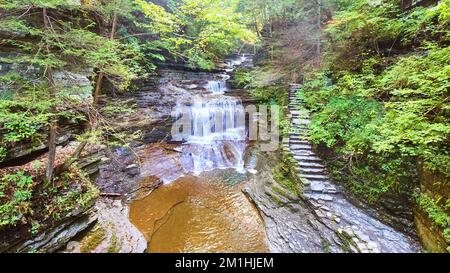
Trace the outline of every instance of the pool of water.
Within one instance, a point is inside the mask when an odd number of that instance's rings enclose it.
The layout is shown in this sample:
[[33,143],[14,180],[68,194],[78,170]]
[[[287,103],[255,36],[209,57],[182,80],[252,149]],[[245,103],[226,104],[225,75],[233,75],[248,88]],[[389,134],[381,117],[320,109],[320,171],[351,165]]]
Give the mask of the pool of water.
[[143,232],[148,242],[148,252],[157,253],[207,252],[211,253],[226,252],[268,252],[264,225],[257,211],[242,192],[245,181],[238,180],[246,177],[230,171],[209,172],[199,177],[190,176],[181,178],[171,184],[163,185],[146,198],[132,202],[130,210],[130,218],[134,225]]

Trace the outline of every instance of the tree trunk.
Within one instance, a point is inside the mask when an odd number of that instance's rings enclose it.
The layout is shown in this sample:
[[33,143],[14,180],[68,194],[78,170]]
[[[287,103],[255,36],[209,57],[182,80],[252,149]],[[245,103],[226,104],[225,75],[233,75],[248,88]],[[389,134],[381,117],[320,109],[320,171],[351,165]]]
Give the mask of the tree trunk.
[[[93,104],[95,108],[98,105],[99,101],[101,95],[102,83],[104,76],[104,74],[101,70],[97,78],[96,86],[95,90]],[[114,38],[117,26],[117,12],[114,12],[113,14],[113,18],[111,31],[110,36],[110,40],[113,40]]]
[[104,73],[103,72],[99,72],[99,74],[97,78],[95,92],[94,94],[93,105],[95,109],[98,104],[99,102],[99,98],[101,95],[102,81],[104,77]]
[[317,26],[318,30],[317,31],[318,38],[317,45],[317,67],[321,68],[321,18],[322,13],[321,0],[318,0],[318,11]]
[[[54,175],[54,169],[56,154],[56,149],[57,127],[57,120],[53,116],[50,121],[50,129],[48,141],[49,152],[48,153],[48,159],[46,171],[46,177],[49,182],[53,183]],[[54,100],[56,99],[56,88],[54,82],[53,75],[53,71],[51,67],[46,67],[46,76],[49,87],[50,93],[50,99],[52,100],[51,113],[56,114],[56,108]],[[48,16],[48,12],[47,8],[43,8],[43,14],[44,28],[47,33],[51,32],[49,19]],[[50,49],[47,43],[46,49],[48,54],[50,53]]]

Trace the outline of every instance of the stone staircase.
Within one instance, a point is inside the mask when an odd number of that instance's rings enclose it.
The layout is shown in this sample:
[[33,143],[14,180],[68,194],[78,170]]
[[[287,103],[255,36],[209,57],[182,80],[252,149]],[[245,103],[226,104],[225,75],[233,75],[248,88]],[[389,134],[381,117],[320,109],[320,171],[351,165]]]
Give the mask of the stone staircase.
[[[420,248],[414,239],[388,226],[372,216],[366,210],[350,202],[342,191],[335,185],[327,171],[321,158],[315,153],[312,145],[307,138],[310,132],[311,119],[308,111],[305,107],[303,101],[297,97],[296,93],[301,85],[291,84],[289,92],[288,116],[291,120],[291,134],[283,140],[283,149],[291,154],[296,164],[297,173],[303,184],[303,198],[315,218],[309,222],[324,240],[328,241],[331,252],[393,252],[419,252]],[[306,239],[302,244],[309,243]]]
[[309,113],[304,107],[304,102],[296,96],[296,92],[301,85],[295,84],[291,84],[289,92],[289,97],[288,116],[291,120],[291,128],[292,132],[289,137],[285,138],[283,141],[284,149],[291,153],[297,164],[298,175],[301,179],[303,183],[303,190],[306,195],[313,198],[319,198],[329,200],[333,200],[333,195],[339,194],[339,190],[332,183],[321,158],[314,152],[312,144],[306,139],[310,132],[310,126],[311,122]]

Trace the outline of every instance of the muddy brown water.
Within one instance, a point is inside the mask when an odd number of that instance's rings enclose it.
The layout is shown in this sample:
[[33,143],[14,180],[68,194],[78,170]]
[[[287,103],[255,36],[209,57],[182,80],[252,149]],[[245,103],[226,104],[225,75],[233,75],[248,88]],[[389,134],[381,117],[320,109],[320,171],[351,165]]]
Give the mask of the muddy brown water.
[[172,183],[159,188],[146,198],[133,202],[130,209],[130,217],[132,222],[145,236],[148,242],[148,252],[155,253],[216,252],[268,252],[266,235],[264,225],[257,211],[242,192],[245,181],[234,185],[230,185],[224,181],[222,176],[210,172],[200,177],[183,177]]

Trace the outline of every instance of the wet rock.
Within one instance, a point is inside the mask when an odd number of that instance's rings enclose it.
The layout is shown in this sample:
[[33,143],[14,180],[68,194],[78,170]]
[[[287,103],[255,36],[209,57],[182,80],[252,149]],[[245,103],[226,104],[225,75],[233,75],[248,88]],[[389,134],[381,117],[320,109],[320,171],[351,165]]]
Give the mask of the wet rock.
[[197,89],[198,87],[198,85],[194,84],[190,84],[192,85],[188,85],[187,88],[192,90],[193,89]]
[[109,163],[111,161],[110,158],[106,157],[103,157],[99,160],[101,160],[101,163]]
[[5,251],[8,252],[41,252],[45,253],[54,252],[64,247],[72,239],[80,233],[84,231],[92,225],[97,219],[97,215],[94,209],[89,209],[89,210],[70,215],[67,219],[55,226],[41,233],[34,238],[21,243]]
[[66,249],[68,252],[77,253],[81,252],[81,247],[79,242],[73,241],[71,241],[67,244]]
[[139,166],[136,164],[131,164],[126,167],[124,171],[129,175],[131,176],[135,176],[139,174],[140,173]]
[[92,228],[91,232],[96,232],[100,231],[100,236],[94,235],[94,239],[84,240],[84,238],[88,238],[92,233],[88,233],[77,242],[70,242],[66,247],[64,252],[78,253],[80,252],[103,253],[143,253],[147,248],[147,243],[142,233],[133,225],[131,223],[128,217],[129,210],[127,206],[123,204],[121,200],[111,200],[104,198],[97,200],[95,207],[97,212],[97,221],[96,226]]
[[128,149],[121,149],[123,148],[115,150],[114,152],[108,152],[108,158],[112,158],[110,160],[106,160],[101,163],[99,167],[99,172],[96,183],[102,193],[111,193],[125,195],[136,190],[139,186],[139,168],[137,164],[137,159],[135,154]]
[[93,87],[91,82],[89,79],[94,73],[92,69],[87,69],[84,71],[76,73],[71,71],[59,71],[54,73],[53,76],[56,85],[62,90],[63,95],[76,100],[83,102],[90,103],[93,99],[92,95]]
[[324,191],[325,187],[325,185],[319,182],[312,182],[310,186],[312,191],[316,192],[320,192]]
[[179,146],[176,145],[163,144],[150,144],[143,147],[138,152],[139,157],[141,161],[141,176],[142,178],[153,176],[158,178],[165,183],[169,183],[173,181],[184,175],[185,171],[181,163],[181,159],[182,153],[172,150]]

